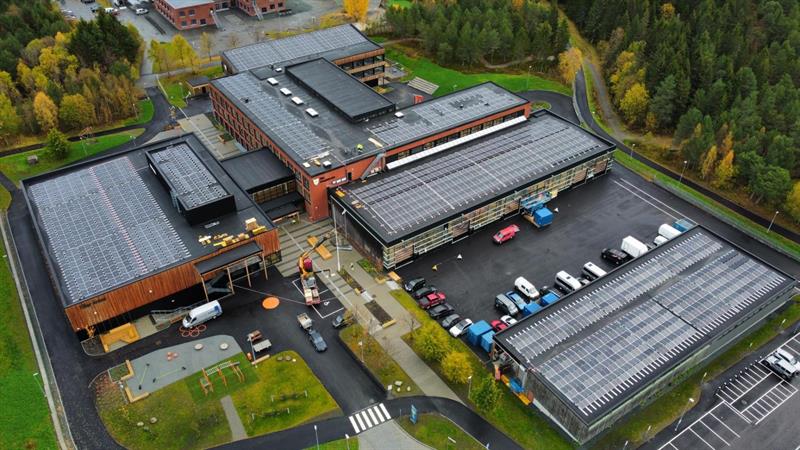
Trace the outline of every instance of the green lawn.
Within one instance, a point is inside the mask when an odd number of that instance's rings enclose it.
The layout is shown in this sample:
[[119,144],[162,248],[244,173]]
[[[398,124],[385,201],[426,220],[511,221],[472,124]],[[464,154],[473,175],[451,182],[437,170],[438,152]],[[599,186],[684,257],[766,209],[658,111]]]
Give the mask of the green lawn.
[[[325,417],[332,416],[340,412],[338,405],[300,356],[290,350],[276,355],[266,361],[259,364],[255,370],[260,381],[233,392],[232,397],[248,435],[253,436],[274,432]],[[293,357],[297,362],[278,361],[277,356]],[[280,411],[281,414],[270,417],[263,414],[268,411]],[[282,400],[281,396],[291,397]],[[290,413],[284,413],[288,407]],[[296,394],[300,398],[292,398]]]
[[[109,432],[123,446],[133,449],[202,449],[226,443],[231,439],[230,429],[220,402],[221,397],[230,395],[249,436],[256,436],[288,428],[340,412],[337,404],[301,358],[295,352],[282,352],[253,368],[242,353],[230,359],[238,360],[246,381],[240,382],[230,369],[226,370],[227,388],[218,376],[211,376],[214,391],[205,396],[198,381],[203,376],[198,373],[156,391],[146,398],[128,405],[119,389],[105,376],[101,377],[96,386],[98,411]],[[250,412],[262,413],[282,410],[280,415],[251,418]],[[297,362],[277,361],[277,356],[294,358]],[[158,419],[156,424],[149,424],[150,416]],[[142,421],[149,429],[136,425]],[[290,394],[302,394],[297,398]]]
[[[15,284],[11,275],[8,260],[5,256],[0,264],[0,309],[5,313],[0,325],[0,404],[3,411],[0,415],[0,449],[57,449],[54,431],[35,359]],[[10,198],[8,191],[2,189],[3,210],[7,208]],[[1,238],[2,254],[7,255]]]
[[420,414],[416,424],[411,423],[410,419],[407,415],[398,420],[399,425],[403,428],[412,436],[419,441],[433,448],[438,449],[478,450],[486,448],[483,445],[448,419],[437,414]]
[[[70,142],[70,153],[66,159],[58,161],[52,160],[45,156],[43,149],[39,149],[7,156],[0,158],[0,171],[6,175],[9,179],[18,184],[19,180],[50,171],[77,161],[84,158],[104,151],[123,144],[142,134],[144,129],[141,128],[85,140],[84,143],[78,142]],[[28,165],[27,158],[30,154],[39,156],[39,163],[32,165]]]
[[[628,440],[630,448],[635,448],[643,442],[674,422],[684,411],[690,397],[698,401],[701,394],[700,383],[706,373],[705,381],[715,378],[749,354],[754,352],[775,337],[781,330],[789,328],[800,319],[800,296],[796,296],[789,307],[744,338],[732,347],[703,367],[695,369],[687,379],[655,401],[626,420],[614,425],[609,433],[603,436],[594,447],[601,449],[620,449]],[[648,434],[647,430],[648,426],[653,426]]]
[[[356,324],[348,327],[340,332],[340,336],[353,353],[359,357],[362,355],[361,347],[358,342],[362,342],[363,348],[364,363],[370,370],[381,382],[384,386],[388,386],[396,381],[402,381],[401,392],[395,392],[395,395],[401,396],[416,395],[422,395],[422,392],[400,366],[389,356],[381,345],[370,335],[364,333],[364,328]],[[410,392],[406,389],[411,386]]]
[[188,94],[188,90],[182,80],[176,80],[178,81],[165,83],[163,84],[167,99],[169,103],[177,107],[183,108],[187,106],[185,99]]
[[358,450],[359,446],[358,437],[352,437],[348,439],[342,439],[325,443],[320,444],[319,447],[315,446],[310,447],[304,450],[317,450],[317,448],[320,450]]
[[[553,428],[551,424],[532,407],[525,406],[508,388],[502,385],[501,390],[502,395],[496,409],[490,413],[479,412],[484,418],[523,447],[527,449],[538,449],[549,450],[573,448],[573,444],[567,440]],[[450,338],[446,331],[437,325],[438,329],[447,335],[447,339],[452,343],[451,351],[460,351],[468,355],[474,376],[480,376],[491,373],[463,341]],[[415,301],[403,290],[392,290],[391,295],[416,317],[421,324],[434,321],[426,313],[417,306]],[[467,384],[455,384],[448,381],[442,376],[440,364],[431,362],[431,367],[450,388],[466,401],[468,388]],[[403,337],[413,349],[413,332]]]
[[389,0],[385,3],[387,3],[387,9],[390,8],[396,7],[397,8],[407,8],[411,6],[412,6],[412,2],[409,0]]
[[796,258],[800,260],[800,244],[775,233],[767,233],[766,228],[740,215],[682,183],[664,175],[654,169],[631,157],[626,153],[615,149],[615,160],[627,168],[651,180],[657,179],[661,182],[687,194],[702,204],[704,208],[726,217],[735,223],[739,228],[744,229],[779,247]]
[[543,78],[535,75],[495,73],[465,73],[452,69],[443,67],[424,57],[412,57],[392,45],[386,48],[386,57],[401,64],[408,75],[418,76],[440,86],[434,96],[439,96],[454,92],[454,85],[456,91],[485,82],[491,81],[512,91],[516,92],[528,90],[545,90],[559,92],[571,96],[570,88],[558,82]]
[[154,106],[151,99],[147,98],[138,101],[138,112],[139,110],[138,118],[135,116],[129,119],[124,122],[124,126],[136,125],[149,123],[152,119],[154,115]]

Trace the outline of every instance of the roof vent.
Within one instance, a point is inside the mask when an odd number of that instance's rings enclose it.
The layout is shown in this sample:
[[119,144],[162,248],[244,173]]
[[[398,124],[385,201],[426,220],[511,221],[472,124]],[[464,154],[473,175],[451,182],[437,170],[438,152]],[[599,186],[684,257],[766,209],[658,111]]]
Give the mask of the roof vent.
[[278,80],[272,77],[268,78],[267,77],[267,81],[270,85],[274,86],[278,84]]
[[308,108],[305,110],[308,115],[312,117],[316,117],[320,114],[317,111],[312,108]]
[[328,160],[324,160],[322,164],[324,168],[330,168],[332,165],[332,163]]
[[297,105],[300,105],[304,103],[303,100],[296,96],[291,98],[291,101]]
[[395,117],[400,118],[404,117],[404,113],[400,111],[399,111],[395,113]]
[[460,108],[458,109],[463,109],[464,107],[463,103],[460,103],[458,107]]
[[243,97],[243,101],[245,104],[249,103],[250,99],[246,97],[244,99]]
[[292,95],[292,93],[289,89],[285,88],[281,88],[280,91],[283,95],[288,96]]
[[279,68],[275,68],[275,71],[279,73],[282,72],[283,72],[283,68],[277,67]]

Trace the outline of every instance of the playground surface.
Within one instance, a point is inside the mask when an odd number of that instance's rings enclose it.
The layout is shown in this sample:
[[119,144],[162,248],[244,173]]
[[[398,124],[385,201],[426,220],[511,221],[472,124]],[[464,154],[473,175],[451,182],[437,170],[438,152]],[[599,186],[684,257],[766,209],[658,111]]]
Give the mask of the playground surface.
[[242,352],[240,347],[232,336],[226,335],[216,335],[157,350],[131,361],[133,376],[126,380],[127,385],[133,395],[137,397],[146,393],[152,393],[168,385],[187,377],[219,362],[233,357]]

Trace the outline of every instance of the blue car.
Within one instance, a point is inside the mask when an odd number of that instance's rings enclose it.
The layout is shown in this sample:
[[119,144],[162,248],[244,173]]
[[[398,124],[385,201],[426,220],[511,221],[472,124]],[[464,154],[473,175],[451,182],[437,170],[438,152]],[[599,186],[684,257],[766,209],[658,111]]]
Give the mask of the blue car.
[[506,296],[513,301],[519,311],[523,310],[527,304],[523,298],[515,291],[510,291],[506,293]]

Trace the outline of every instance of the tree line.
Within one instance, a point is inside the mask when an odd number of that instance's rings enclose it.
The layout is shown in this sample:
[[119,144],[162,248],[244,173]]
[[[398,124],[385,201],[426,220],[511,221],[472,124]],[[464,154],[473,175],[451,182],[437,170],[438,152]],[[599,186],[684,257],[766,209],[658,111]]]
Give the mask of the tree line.
[[559,17],[557,9],[542,3],[522,0],[462,0],[442,2],[419,1],[406,8],[389,8],[385,15],[386,24],[394,36],[419,38],[425,51],[442,64],[474,65],[484,58],[494,63],[503,63],[522,59],[530,56],[537,69],[549,68],[556,64],[556,56],[567,48],[569,40],[569,32],[567,22]]
[[[137,91],[133,82],[138,78],[138,67],[142,57],[142,42],[135,28],[122,25],[112,16],[101,11],[93,21],[82,20],[73,26],[65,23],[53,21],[41,26],[22,28],[20,33],[11,36],[16,40],[27,39],[24,45],[12,51],[6,48],[15,59],[12,67],[6,54],[0,59],[0,139],[5,144],[11,143],[21,135],[37,135],[55,130],[78,131],[90,126],[105,124],[134,115],[137,110]],[[13,20],[6,17],[24,9],[12,2],[7,5],[1,20]]]
[[743,188],[756,203],[763,202],[782,209],[800,223],[800,183],[792,181],[800,176],[800,45],[800,3],[796,0],[676,0],[672,3],[648,0],[567,0],[562,3],[566,12],[598,49],[614,103],[628,125],[647,131],[673,133],[674,157],[719,189]]

